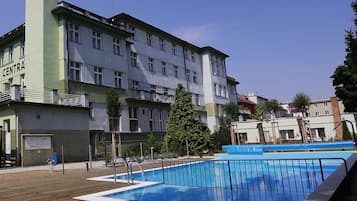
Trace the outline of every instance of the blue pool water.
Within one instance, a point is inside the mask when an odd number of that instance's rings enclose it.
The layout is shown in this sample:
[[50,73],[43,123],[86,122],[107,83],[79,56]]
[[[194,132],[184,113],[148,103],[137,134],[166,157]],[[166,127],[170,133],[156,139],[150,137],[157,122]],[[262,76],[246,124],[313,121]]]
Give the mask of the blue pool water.
[[[106,197],[130,200],[153,201],[153,200],[176,201],[187,201],[191,200],[198,201],[236,201],[240,200],[267,201],[302,201],[322,183],[323,179],[325,179],[341,165],[342,160],[322,160],[322,173],[319,164],[320,160],[302,158],[311,158],[311,154],[307,153],[299,153],[302,159],[292,160],[286,160],[287,156],[282,160],[275,159],[261,160],[252,159],[236,160],[216,160],[195,162],[175,161],[167,162],[163,163],[164,168],[145,172],[144,175],[140,172],[134,174],[134,180],[143,181],[157,181],[159,184],[143,188],[107,195]],[[341,152],[336,152],[333,158],[348,158],[352,152],[344,152],[341,156]],[[126,180],[128,175],[122,175],[117,178]],[[287,153],[274,155],[277,157],[285,155]]]

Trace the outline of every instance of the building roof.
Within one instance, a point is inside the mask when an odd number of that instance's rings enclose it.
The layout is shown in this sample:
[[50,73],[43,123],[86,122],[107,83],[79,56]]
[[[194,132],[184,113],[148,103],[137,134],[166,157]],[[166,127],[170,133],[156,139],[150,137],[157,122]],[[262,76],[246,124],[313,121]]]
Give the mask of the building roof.
[[241,83],[237,81],[236,80],[236,79],[232,77],[228,76],[226,76],[227,82],[233,82],[237,85]]
[[12,30],[1,36],[0,37],[0,46],[2,46],[4,44],[8,43],[8,42],[13,40],[15,38],[19,37],[23,35],[24,37],[25,29],[25,24],[21,24],[21,25],[17,27]]
[[52,13],[58,15],[62,15],[66,16],[67,15],[71,15],[76,17],[82,20],[85,20],[95,24],[103,28],[120,34],[126,37],[130,37],[131,33],[128,32],[123,28],[112,23],[111,22],[111,21],[104,17],[96,14],[84,9],[64,1],[62,1],[58,3],[56,8],[52,10]]
[[175,36],[156,27],[130,15],[125,13],[120,13],[108,19],[109,21],[114,22],[122,20],[126,20],[144,27],[148,29],[150,29],[150,31],[156,32],[165,36],[166,37],[176,41],[182,45],[185,46],[195,49],[199,52],[201,53],[206,52],[212,52],[221,56],[225,58],[230,56],[212,47],[208,46],[202,47],[202,48],[195,45]]
[[237,96],[238,98],[238,103],[247,103],[250,104],[255,105],[257,104],[253,102],[249,100],[248,100],[246,96],[239,95]]

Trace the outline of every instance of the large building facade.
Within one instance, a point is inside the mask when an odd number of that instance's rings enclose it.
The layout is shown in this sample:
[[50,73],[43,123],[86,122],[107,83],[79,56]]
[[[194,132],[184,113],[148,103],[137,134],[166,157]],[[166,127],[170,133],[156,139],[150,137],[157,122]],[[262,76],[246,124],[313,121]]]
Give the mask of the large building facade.
[[[110,18],[106,18],[68,3],[54,0],[26,0],[26,17],[25,24],[0,37],[0,67],[1,75],[0,84],[1,100],[3,104],[19,104],[24,103],[65,105],[66,110],[81,107],[88,110],[88,124],[81,127],[81,134],[88,128],[88,141],[95,147],[95,143],[100,141],[100,134],[110,132],[106,113],[106,93],[108,89],[115,88],[119,90],[123,105],[120,121],[120,131],[123,135],[124,140],[134,141],[142,135],[149,133],[165,134],[166,130],[166,123],[168,116],[170,103],[174,102],[175,90],[178,84],[182,84],[192,95],[192,102],[200,120],[206,123],[212,132],[218,128],[219,118],[222,113],[222,105],[231,102],[237,102],[236,87],[237,83],[235,79],[227,76],[225,60],[228,55],[211,47],[198,47],[147,23],[126,14],[120,14]],[[21,135],[25,134],[17,125],[15,118],[17,112],[13,110],[0,116],[2,127],[2,149],[12,150],[12,157],[16,156],[18,161],[21,156]],[[26,130],[26,134],[35,134],[49,133],[52,129],[42,130],[38,128],[33,130]],[[67,122],[68,126],[76,124],[75,120],[69,121],[64,117],[61,121]],[[12,135],[7,135],[4,129],[12,131]],[[52,131],[57,132],[58,128]]]

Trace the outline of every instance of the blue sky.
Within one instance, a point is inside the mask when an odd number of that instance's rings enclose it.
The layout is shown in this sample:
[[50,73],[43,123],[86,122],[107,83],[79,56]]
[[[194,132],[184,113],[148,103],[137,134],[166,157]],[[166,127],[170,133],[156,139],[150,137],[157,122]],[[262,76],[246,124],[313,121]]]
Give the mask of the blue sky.
[[[106,17],[110,17],[114,14],[124,12],[195,44],[199,46],[212,46],[230,55],[226,62],[228,73],[239,81],[238,92],[244,94],[251,91],[259,95],[277,99],[282,102],[290,101],[297,92],[304,92],[314,99],[327,98],[334,95],[334,91],[330,77],[338,65],[343,64],[345,53],[344,37],[346,29],[350,29],[353,25],[353,15],[351,7],[351,0],[302,0],[298,1],[288,0],[248,0],[226,0],[220,1],[192,0],[91,0],[69,0],[67,1]],[[1,3],[0,12],[0,36],[8,31],[24,22],[24,0],[8,0]]]

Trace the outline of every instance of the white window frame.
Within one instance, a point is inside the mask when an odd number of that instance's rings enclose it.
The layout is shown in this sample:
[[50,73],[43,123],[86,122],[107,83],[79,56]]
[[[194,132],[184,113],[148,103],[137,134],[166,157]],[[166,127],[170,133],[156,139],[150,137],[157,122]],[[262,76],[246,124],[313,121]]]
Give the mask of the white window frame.
[[81,81],[81,63],[73,61],[70,61],[69,72],[68,77],[69,75],[69,80],[77,81]]
[[114,79],[115,87],[118,88],[122,88],[122,72],[116,71],[114,73]]
[[69,25],[69,41],[76,43],[80,43],[80,26],[76,24],[70,22]]
[[[129,107],[129,123],[130,131],[133,131],[134,132],[139,130],[138,113],[138,108],[134,107]],[[138,128],[134,129],[132,127],[132,122],[136,122],[136,127]]]
[[117,55],[121,55],[121,51],[120,44],[121,40],[117,38],[114,38],[113,36],[113,54]]
[[161,51],[165,51],[165,40],[161,38],[159,38],[159,46]]
[[103,83],[103,68],[95,66],[94,69],[94,83],[98,85],[102,85]]
[[162,75],[168,76],[167,75],[166,62],[162,61],[161,64],[161,71]]
[[131,36],[131,40],[134,40],[135,42],[136,38],[136,28],[134,26],[130,25],[128,25],[128,29],[129,31],[132,35]]
[[92,44],[93,48],[97,49],[101,49],[102,47],[102,33],[96,31],[92,31]]
[[153,35],[151,33],[147,32],[146,34],[146,38],[147,46],[152,47],[153,43],[152,45],[152,37]]
[[193,70],[193,82],[196,83],[197,83],[197,72],[194,72]]
[[139,81],[135,80],[133,80],[132,83],[132,88],[135,89],[139,89],[140,85]]
[[149,72],[155,73],[154,72],[154,59],[150,57],[148,59],[148,68]]
[[137,67],[137,53],[136,53],[132,51],[131,50],[130,56],[130,60],[132,68],[133,67]]

